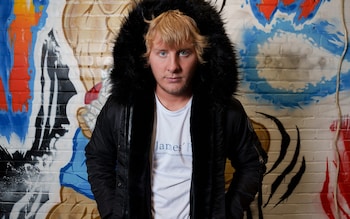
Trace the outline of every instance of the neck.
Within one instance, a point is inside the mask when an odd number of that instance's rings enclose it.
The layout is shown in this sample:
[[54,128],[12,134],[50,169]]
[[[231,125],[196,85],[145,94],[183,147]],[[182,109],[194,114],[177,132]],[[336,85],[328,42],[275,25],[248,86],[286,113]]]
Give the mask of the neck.
[[167,109],[171,111],[175,111],[180,109],[184,107],[188,102],[192,96],[192,93],[190,93],[186,95],[178,95],[180,96],[174,95],[158,92],[156,92],[156,94],[161,104]]

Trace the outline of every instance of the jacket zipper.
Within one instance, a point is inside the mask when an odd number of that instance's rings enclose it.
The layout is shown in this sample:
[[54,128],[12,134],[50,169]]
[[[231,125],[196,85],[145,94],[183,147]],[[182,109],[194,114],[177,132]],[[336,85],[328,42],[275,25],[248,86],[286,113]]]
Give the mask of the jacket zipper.
[[126,201],[125,208],[125,218],[130,218],[129,211],[130,206],[129,205],[129,193],[128,195],[129,189],[129,172],[130,154],[131,134],[132,125],[132,121],[133,109],[131,105],[130,107],[126,107],[125,113],[126,113],[125,127],[126,141],[125,143],[126,149],[125,148],[126,154],[126,162],[125,175],[126,182],[125,189],[126,193],[126,198],[125,203]]

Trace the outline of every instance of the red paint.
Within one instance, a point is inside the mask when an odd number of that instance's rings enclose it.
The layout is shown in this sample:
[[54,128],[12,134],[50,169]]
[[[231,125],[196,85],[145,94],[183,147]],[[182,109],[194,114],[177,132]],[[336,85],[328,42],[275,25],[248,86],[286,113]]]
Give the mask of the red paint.
[[343,141],[344,148],[339,148],[340,157],[340,161],[339,163],[340,167],[339,176],[339,181],[338,186],[339,184],[339,190],[349,206],[350,204],[350,176],[349,178],[350,170],[350,156],[349,158],[350,150],[350,143],[349,145],[350,137],[350,128],[349,126],[350,122],[350,118],[347,117],[342,121],[340,129],[340,136]]
[[98,98],[99,93],[102,86],[102,83],[101,82],[97,84],[90,90],[85,94],[85,104],[89,104],[94,100]]
[[282,0],[283,4],[285,5],[289,5],[295,2],[295,0]]
[[262,0],[261,4],[257,4],[257,8],[259,8],[259,11],[264,14],[264,16],[269,22],[273,13],[277,8],[278,2],[280,0]]
[[298,18],[299,20],[303,18],[307,18],[315,9],[317,5],[321,3],[321,0],[306,0],[300,5],[301,11],[300,16]]
[[[338,180],[337,185],[338,192],[337,196],[342,197],[337,200],[340,212],[345,218],[350,219],[349,212],[345,212],[350,206],[350,176],[349,178],[350,172],[350,117],[344,117],[341,122],[338,142],[339,164],[339,169]],[[321,197],[322,205],[327,214],[330,218],[334,218],[333,212],[330,207],[334,200],[333,198],[328,198],[329,190],[328,192],[329,186],[329,177],[328,166],[327,164],[326,179],[324,183],[323,189],[320,195]],[[334,122],[330,127],[331,131],[335,132],[337,129],[338,122]],[[340,144],[341,140],[343,144]],[[337,165],[335,162],[335,166]]]
[[331,203],[333,203],[333,194],[332,197],[328,197],[329,193],[329,187],[330,181],[329,172],[328,159],[327,161],[326,174],[326,178],[323,184],[322,190],[320,194],[320,198],[321,200],[322,206],[324,210],[330,219],[335,219],[335,218],[332,211],[331,207]]
[[304,0],[300,2],[297,0],[261,0],[260,3],[255,3],[257,4],[253,7],[255,8],[262,14],[267,21],[271,21],[273,16],[274,12],[280,9],[280,7],[285,8],[283,9],[289,8],[291,14],[294,10],[298,15],[298,20],[307,19],[313,16],[316,12],[317,6],[321,5],[321,0]]
[[0,110],[2,110],[7,111],[8,109],[6,99],[4,86],[3,88],[3,82],[0,76]]
[[30,93],[29,83],[30,77],[31,72],[28,72],[29,66],[28,58],[31,50],[32,36],[31,27],[37,25],[38,22],[41,15],[41,13],[36,13],[33,5],[31,4],[28,6],[22,2],[15,1],[14,8],[14,14],[16,15],[16,19],[11,23],[9,30],[9,34],[14,51],[14,61],[13,68],[10,74],[9,79],[9,90],[11,94],[12,102],[12,112],[28,112],[29,99],[31,98]]

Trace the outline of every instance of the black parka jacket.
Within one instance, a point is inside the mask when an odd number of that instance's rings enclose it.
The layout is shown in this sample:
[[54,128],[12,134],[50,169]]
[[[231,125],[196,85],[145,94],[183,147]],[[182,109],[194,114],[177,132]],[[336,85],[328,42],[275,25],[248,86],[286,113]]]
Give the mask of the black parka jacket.
[[[154,93],[155,81],[143,55],[146,50],[143,37],[147,30],[145,21],[169,9],[178,9],[195,20],[202,34],[208,37],[210,47],[206,49],[203,55],[204,63],[198,67],[193,80],[193,96],[190,125],[193,155],[193,168],[190,198],[190,216],[195,219],[234,218],[243,218],[243,209],[247,208],[257,193],[265,168],[266,155],[261,148],[260,143],[242,106],[233,96],[238,84],[238,76],[234,48],[225,32],[220,15],[212,5],[203,0],[143,0],[132,9],[123,24],[116,40],[113,53],[114,59],[114,67],[110,76],[112,87],[111,94],[98,117],[93,134],[86,148],[86,161],[89,181],[102,218],[125,219],[147,219],[151,217],[150,152],[153,128],[155,104]],[[224,175],[226,159],[230,160],[235,170],[231,185],[226,193]]]

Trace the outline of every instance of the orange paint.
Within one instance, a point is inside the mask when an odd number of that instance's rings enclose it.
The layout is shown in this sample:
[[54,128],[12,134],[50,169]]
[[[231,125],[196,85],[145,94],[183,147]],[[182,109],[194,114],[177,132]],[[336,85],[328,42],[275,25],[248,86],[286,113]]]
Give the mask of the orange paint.
[[260,3],[262,4],[257,4],[257,8],[258,7],[260,12],[263,13],[265,18],[269,21],[270,21],[272,15],[275,10],[276,10],[278,3],[279,0],[264,0]]
[[27,0],[15,0],[13,12],[16,17],[9,28],[9,33],[12,45],[14,49],[14,63],[12,71],[10,75],[9,90],[11,94],[12,98],[12,112],[24,111],[28,111],[28,100],[31,98],[30,93],[29,83],[30,77],[31,72],[28,72],[29,66],[28,58],[31,47],[32,38],[31,27],[37,24],[42,13],[35,13],[35,8],[31,1],[27,4]]
[[302,9],[300,15],[298,19],[305,18],[306,18],[314,11],[316,6],[320,3],[321,0],[306,0],[301,4],[300,8]]

